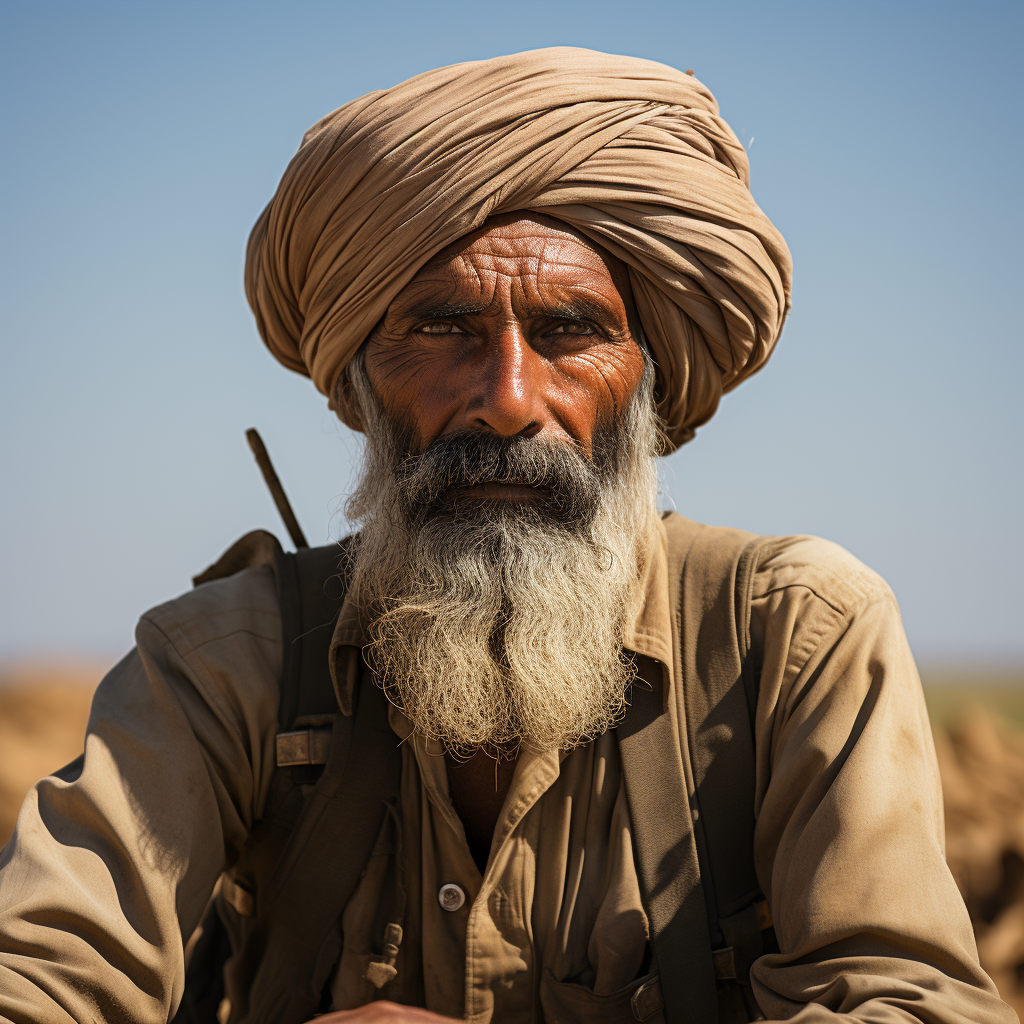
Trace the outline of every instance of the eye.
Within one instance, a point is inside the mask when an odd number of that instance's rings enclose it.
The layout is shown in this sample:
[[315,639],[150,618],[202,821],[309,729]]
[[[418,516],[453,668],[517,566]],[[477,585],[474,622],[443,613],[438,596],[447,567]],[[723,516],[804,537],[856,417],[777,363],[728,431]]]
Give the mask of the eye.
[[435,335],[452,334],[460,334],[465,332],[455,324],[447,321],[436,321],[426,323],[416,328],[416,332]]
[[590,325],[585,323],[574,321],[567,321],[561,323],[554,327],[550,333],[577,336],[588,336],[596,333],[594,328]]

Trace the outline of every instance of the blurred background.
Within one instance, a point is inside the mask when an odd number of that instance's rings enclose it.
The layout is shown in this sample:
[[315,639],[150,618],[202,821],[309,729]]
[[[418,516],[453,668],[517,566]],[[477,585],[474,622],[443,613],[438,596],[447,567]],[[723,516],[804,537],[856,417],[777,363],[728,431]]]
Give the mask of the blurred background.
[[240,534],[260,526],[286,537],[244,440],[246,427],[259,427],[311,543],[348,532],[341,508],[359,461],[359,438],[338,423],[308,381],[281,368],[262,347],[241,289],[246,237],[308,125],[351,98],[439,65],[536,47],[569,44],[638,55],[696,71],[749,151],[754,196],[785,235],[795,260],[794,309],[768,368],[723,400],[718,415],[662,467],[662,502],[695,519],[768,533],[815,533],[842,543],[893,585],[925,682],[946,783],[950,862],[975,920],[985,961],[1012,999],[1024,965],[1024,741],[1012,723],[1024,723],[1020,388],[1021,156],[1019,54],[1024,4],[1008,3],[567,2],[467,3],[56,2],[0,3],[0,482],[0,572],[0,842],[5,841],[26,786],[78,753],[91,685],[130,645],[139,613],[177,593]]

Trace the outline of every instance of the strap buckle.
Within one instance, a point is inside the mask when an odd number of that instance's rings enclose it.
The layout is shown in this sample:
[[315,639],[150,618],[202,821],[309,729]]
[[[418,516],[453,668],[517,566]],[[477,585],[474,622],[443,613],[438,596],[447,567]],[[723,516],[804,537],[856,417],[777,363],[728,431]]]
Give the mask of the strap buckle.
[[298,719],[295,724],[307,727],[276,733],[276,763],[278,767],[287,767],[301,765],[321,765],[327,763],[332,743],[334,715],[321,715]]

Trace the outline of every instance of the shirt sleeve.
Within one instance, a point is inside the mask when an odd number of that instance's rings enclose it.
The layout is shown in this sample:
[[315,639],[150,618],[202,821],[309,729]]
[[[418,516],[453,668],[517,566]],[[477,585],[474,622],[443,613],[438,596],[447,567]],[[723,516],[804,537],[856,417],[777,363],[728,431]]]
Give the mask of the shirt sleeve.
[[188,936],[199,921],[220,872],[235,860],[263,803],[271,775],[282,655],[280,619],[271,569],[261,567],[204,586],[143,616],[136,633],[137,646],[101,683],[93,700],[83,758],[36,785],[24,802],[13,837],[0,856],[0,1015],[18,1024],[82,1024],[86,1022],[167,1022],[180,1000],[184,983],[183,935]]
[[1000,1024],[1018,1020],[980,967],[969,917],[945,861],[941,784],[922,690],[892,593],[879,577],[837,546],[810,537],[780,540],[759,568],[753,593],[751,635],[763,658],[756,722],[757,782],[755,858],[759,879],[770,904],[781,953],[760,957],[751,973],[756,998],[767,1018],[806,1024],[844,1021]]

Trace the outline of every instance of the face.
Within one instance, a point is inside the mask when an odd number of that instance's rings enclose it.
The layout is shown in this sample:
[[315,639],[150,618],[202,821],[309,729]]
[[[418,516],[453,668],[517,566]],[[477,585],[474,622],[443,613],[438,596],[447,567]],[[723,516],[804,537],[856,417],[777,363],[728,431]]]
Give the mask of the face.
[[612,726],[621,714],[634,667],[622,650],[623,629],[641,590],[647,546],[657,516],[655,454],[659,443],[652,368],[630,330],[631,296],[625,267],[556,220],[530,215],[495,220],[437,256],[395,300],[349,369],[347,383],[362,413],[366,439],[362,477],[345,510],[360,528],[351,586],[369,619],[367,656],[392,700],[420,732],[456,750],[529,746],[568,749]]
[[[368,380],[388,418],[409,428],[417,453],[441,438],[468,433],[564,441],[591,457],[595,435],[625,409],[640,382],[644,367],[643,355],[628,326],[634,311],[626,266],[555,219],[531,214],[501,218],[434,257],[396,298],[366,343],[365,364]],[[531,487],[484,482],[465,489],[466,498],[532,501]]]

